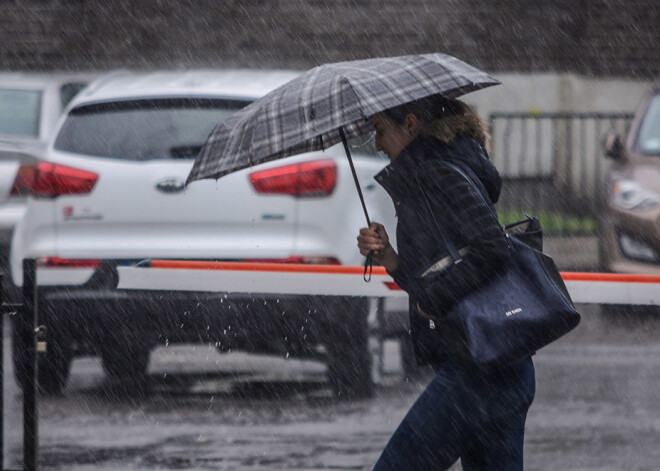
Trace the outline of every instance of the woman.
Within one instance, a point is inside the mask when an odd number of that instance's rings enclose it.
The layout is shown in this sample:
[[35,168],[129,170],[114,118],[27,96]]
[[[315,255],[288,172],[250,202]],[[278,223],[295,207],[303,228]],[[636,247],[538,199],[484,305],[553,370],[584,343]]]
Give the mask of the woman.
[[[374,470],[445,470],[460,458],[464,470],[517,470],[523,468],[523,446],[525,419],[534,396],[535,386],[534,368],[531,359],[509,366],[487,371],[477,368],[471,361],[458,327],[447,315],[456,300],[475,289],[495,274],[510,256],[505,236],[477,191],[496,203],[501,189],[501,179],[486,152],[487,134],[481,121],[473,110],[461,101],[435,96],[385,111],[374,116],[376,149],[387,154],[392,162],[375,177],[392,198],[397,214],[397,253],[390,243],[386,229],[378,222],[360,230],[357,243],[362,255],[373,251],[374,260],[383,266],[409,297],[412,340],[418,364],[432,364],[437,374],[412,407],[391,438],[375,466]],[[429,205],[456,247],[470,247],[460,263],[453,265],[441,280],[428,282],[418,275],[436,261],[448,255],[429,212]],[[449,160],[477,181],[478,190],[456,171],[444,165]]]

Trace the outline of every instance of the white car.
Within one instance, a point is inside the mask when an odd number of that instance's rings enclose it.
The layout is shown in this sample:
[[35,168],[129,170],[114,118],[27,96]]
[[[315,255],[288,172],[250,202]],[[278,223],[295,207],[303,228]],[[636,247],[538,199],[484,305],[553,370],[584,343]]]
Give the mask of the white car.
[[27,193],[27,182],[34,166],[43,156],[47,143],[64,109],[71,99],[91,80],[91,76],[80,74],[39,74],[0,72],[0,271],[7,271],[7,258],[12,231],[25,212]]
[[[37,165],[27,212],[16,228],[11,247],[11,272],[14,285],[22,285],[22,259],[38,259],[39,313],[48,330],[48,348],[39,365],[40,385],[45,392],[59,392],[65,384],[71,360],[75,355],[100,353],[106,373],[115,378],[145,378],[150,350],[162,343],[204,341],[223,350],[236,349],[292,355],[327,356],[330,380],[342,395],[368,395],[372,388],[367,333],[367,299],[243,296],[205,293],[117,291],[117,265],[147,263],[149,259],[248,260],[359,265],[364,262],[355,242],[358,229],[366,224],[344,151],[340,146],[268,163],[214,180],[204,180],[184,185],[196,155],[212,128],[231,113],[296,76],[294,72],[237,70],[176,72],[114,75],[93,83],[73,100],[47,149],[46,160]],[[394,207],[386,193],[372,179],[388,162],[385,157],[355,149],[354,161],[372,219],[395,227]]]

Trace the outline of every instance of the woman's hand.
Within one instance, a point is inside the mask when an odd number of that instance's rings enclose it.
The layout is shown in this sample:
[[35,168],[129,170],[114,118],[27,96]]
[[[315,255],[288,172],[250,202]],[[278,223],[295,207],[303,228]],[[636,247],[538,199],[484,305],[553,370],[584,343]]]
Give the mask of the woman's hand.
[[364,257],[373,251],[373,256],[375,261],[386,268],[389,271],[394,271],[398,266],[398,255],[389,242],[389,237],[383,225],[375,222],[372,222],[369,228],[361,228],[357,238],[359,251]]

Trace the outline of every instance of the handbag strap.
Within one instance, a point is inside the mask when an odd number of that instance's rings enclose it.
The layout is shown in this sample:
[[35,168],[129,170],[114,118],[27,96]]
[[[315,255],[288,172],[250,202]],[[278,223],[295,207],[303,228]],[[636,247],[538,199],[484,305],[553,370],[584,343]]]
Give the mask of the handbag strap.
[[[419,185],[423,197],[427,208],[435,226],[446,247],[448,250],[454,264],[459,263],[462,259],[455,245],[451,240],[447,232],[442,225],[440,225],[430,204],[428,197],[423,189],[423,185]],[[442,164],[452,169],[464,177],[467,181],[476,191],[483,203],[488,207],[498,226],[504,230],[500,224],[496,213],[492,204],[489,204],[485,198],[482,190],[468,174],[456,164],[447,161],[443,161]],[[470,170],[466,170],[472,174],[474,173]]]
[[439,224],[435,215],[434,211],[433,211],[425,191],[421,189],[422,194],[430,215],[437,230],[444,244],[448,250],[450,254],[452,260],[454,264],[459,263],[462,259],[456,247],[450,238],[444,227]]

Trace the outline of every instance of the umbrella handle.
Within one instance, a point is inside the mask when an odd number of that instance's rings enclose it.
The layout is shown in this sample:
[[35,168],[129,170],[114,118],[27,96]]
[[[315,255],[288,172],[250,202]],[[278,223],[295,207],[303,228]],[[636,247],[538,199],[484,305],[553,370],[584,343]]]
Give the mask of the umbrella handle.
[[[357,191],[367,223],[368,228],[371,224],[366,206],[363,195],[350,151],[346,137],[342,127],[339,127],[339,132],[345,151]],[[371,278],[373,267],[373,250],[370,251],[365,260],[363,279],[367,282],[369,282]]]

